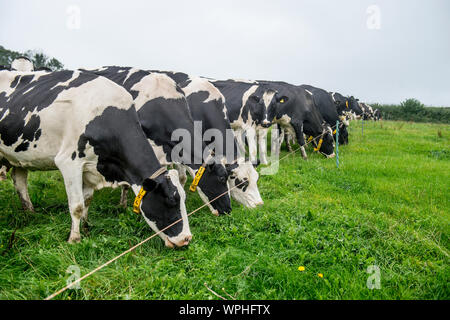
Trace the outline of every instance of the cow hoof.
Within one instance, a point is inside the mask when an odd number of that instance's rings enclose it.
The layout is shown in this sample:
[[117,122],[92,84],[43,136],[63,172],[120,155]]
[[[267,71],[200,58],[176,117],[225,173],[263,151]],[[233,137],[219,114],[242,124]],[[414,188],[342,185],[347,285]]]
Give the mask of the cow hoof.
[[35,213],[35,210],[33,206],[23,206],[23,210],[27,212],[34,213]]
[[73,236],[71,235],[68,240],[68,243],[71,244],[79,243],[81,240],[81,236],[79,235]]

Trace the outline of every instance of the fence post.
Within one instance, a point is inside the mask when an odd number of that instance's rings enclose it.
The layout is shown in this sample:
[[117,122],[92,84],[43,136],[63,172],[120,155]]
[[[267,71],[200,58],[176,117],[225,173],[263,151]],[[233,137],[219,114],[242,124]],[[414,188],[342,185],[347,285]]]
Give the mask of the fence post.
[[339,120],[337,120],[336,125],[336,165],[338,169],[339,167]]

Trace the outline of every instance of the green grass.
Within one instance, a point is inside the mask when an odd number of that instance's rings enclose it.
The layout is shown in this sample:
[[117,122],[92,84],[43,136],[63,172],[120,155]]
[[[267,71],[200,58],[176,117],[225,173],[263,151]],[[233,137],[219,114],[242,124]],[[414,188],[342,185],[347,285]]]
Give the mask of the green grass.
[[[250,210],[233,203],[232,215],[215,217],[205,208],[191,216],[190,223],[194,239],[189,248],[174,250],[166,249],[161,240],[157,237],[83,281],[80,290],[69,290],[61,294],[57,299],[217,299],[203,284],[225,297],[223,290],[239,299],[450,299],[449,243],[450,191],[450,125],[386,122],[364,122],[364,137],[359,122],[352,122],[350,130],[350,145],[340,147],[340,168],[336,170],[335,159],[326,159],[309,151],[310,159],[304,162],[298,154],[282,160],[278,175],[260,177],[260,190],[265,203],[261,208]],[[23,213],[10,180],[0,183],[0,299],[41,299],[66,285],[69,265],[78,265],[83,275],[152,234],[142,218],[132,213],[131,204],[127,210],[118,208],[120,190],[105,189],[96,193],[90,209],[90,228],[83,231],[81,244],[70,245],[66,242],[71,226],[62,179],[58,172],[36,173],[30,175],[30,194],[37,210],[37,214]],[[377,264],[381,273],[381,290],[368,290],[366,283],[368,277],[367,268]],[[186,205],[189,212],[203,204],[197,194],[190,194]],[[298,266],[304,266],[306,271],[298,272]]]

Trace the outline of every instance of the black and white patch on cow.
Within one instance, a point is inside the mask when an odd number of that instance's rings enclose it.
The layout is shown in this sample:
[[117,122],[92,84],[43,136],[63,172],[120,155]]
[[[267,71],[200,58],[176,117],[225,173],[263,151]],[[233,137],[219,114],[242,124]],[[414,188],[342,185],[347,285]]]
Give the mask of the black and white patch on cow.
[[330,92],[332,98],[335,104],[337,112],[341,116],[345,116],[346,120],[353,120],[361,118],[363,115],[363,111],[360,107],[358,103],[358,99],[357,99],[352,96],[346,97],[339,93],[335,92]]
[[[184,92],[177,86],[176,82],[165,74],[126,67],[111,66],[88,71],[107,78],[122,86],[133,96],[140,123],[159,160],[162,165],[179,164],[183,165],[193,177],[203,163],[206,167],[205,172],[198,185],[198,191],[200,196],[214,214],[222,214],[231,212],[231,201],[228,193],[227,172],[223,164],[212,161],[210,150],[203,141],[201,131],[195,125],[191,116]],[[183,145],[187,147],[178,152],[178,147]],[[181,179],[183,183],[187,180],[182,175]]]
[[284,82],[264,81],[265,84],[270,85],[273,89],[277,91],[277,103],[273,105],[273,109],[269,110],[269,114],[274,116],[273,122],[278,124],[281,128],[281,130],[279,146],[284,138],[283,132],[286,131],[291,135],[295,137],[301,149],[302,155],[306,160],[307,156],[304,146],[306,145],[305,135],[313,138],[312,142],[316,147],[317,151],[327,157],[334,157],[334,142],[330,128],[321,115],[319,111],[315,106],[312,93],[299,86],[295,86]]
[[249,149],[249,157],[252,163],[256,163],[258,149],[257,142],[259,142],[261,158],[261,164],[267,164],[266,149],[266,140],[267,130],[272,124],[271,117],[269,111],[276,102],[276,91],[269,86],[264,85],[255,81],[235,80],[211,80],[215,87],[218,88],[225,98],[228,116],[231,126],[235,132],[236,137],[242,153],[245,153],[245,139],[247,140]]
[[343,117],[338,115],[335,105],[330,93],[325,90],[309,85],[302,85],[301,87],[305,89],[313,98],[315,105],[324,119],[327,123],[333,130],[333,136],[336,141],[336,124],[339,120],[339,144],[348,144],[348,130],[347,132],[348,121]]
[[244,157],[240,152],[239,147],[233,133],[228,117],[225,97],[221,93],[210,81],[204,78],[192,76],[179,72],[163,72],[176,81],[184,92],[188,101],[190,111],[194,121],[201,122],[202,126],[202,132],[205,143],[213,149],[216,159],[225,164],[229,175],[228,181],[231,191],[231,196],[237,201],[249,208],[254,208],[259,205],[264,204],[258,189],[257,183],[259,176],[254,166],[249,161],[245,161]]
[[107,79],[91,73],[67,71],[28,73],[20,72],[0,71],[0,157],[6,160],[13,168],[15,176],[15,183],[22,201],[27,201],[26,174],[27,170],[59,170],[63,176],[72,220],[72,225],[69,242],[80,242],[80,221],[87,218],[88,209],[94,190],[126,184],[131,186],[136,195],[142,187],[147,191],[140,208],[141,213],[156,233],[180,218],[181,222],[160,233],[168,246],[179,246],[187,244],[191,238],[185,205],[183,199],[184,191],[178,181],[176,171],[154,174],[160,171],[161,167],[140,126],[138,116],[133,104],[133,99],[126,90]]

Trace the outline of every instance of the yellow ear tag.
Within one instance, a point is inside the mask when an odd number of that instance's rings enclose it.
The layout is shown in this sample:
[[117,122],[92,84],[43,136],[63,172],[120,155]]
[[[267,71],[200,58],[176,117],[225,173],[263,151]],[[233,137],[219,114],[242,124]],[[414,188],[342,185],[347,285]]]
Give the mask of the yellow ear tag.
[[336,134],[336,128],[333,132],[333,134]]
[[286,100],[282,99],[281,98],[280,103],[284,103],[285,101]]
[[349,107],[348,102],[346,99],[346,108],[348,108]]
[[319,151],[323,142],[323,141],[322,137],[319,141],[318,146],[317,144],[317,148],[314,148],[314,151]]
[[203,166],[201,166],[197,172],[189,189],[190,191],[195,192],[199,182],[205,170],[205,167]]
[[312,138],[314,137],[310,136],[307,141],[308,142],[312,141],[314,139]]
[[140,207],[142,200],[146,193],[146,192],[142,187],[139,192],[134,201],[133,206],[133,212],[137,213],[135,214],[140,214]]

